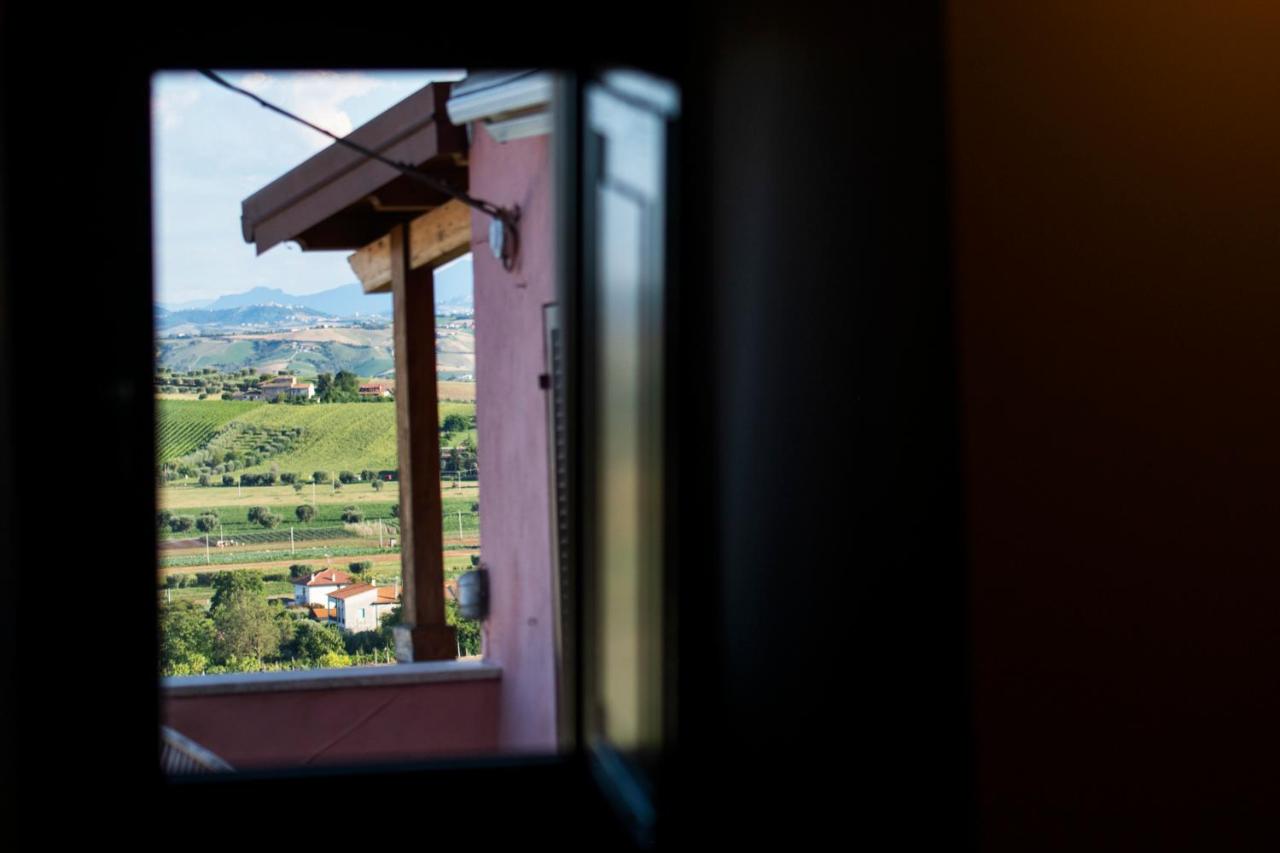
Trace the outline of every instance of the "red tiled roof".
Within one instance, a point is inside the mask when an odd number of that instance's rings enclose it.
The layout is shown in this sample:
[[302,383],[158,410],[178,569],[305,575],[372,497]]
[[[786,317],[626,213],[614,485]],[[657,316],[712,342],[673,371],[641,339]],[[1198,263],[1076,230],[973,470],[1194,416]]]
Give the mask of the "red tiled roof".
[[367,592],[374,590],[375,588],[372,584],[362,583],[353,585],[329,594],[328,598],[340,599],[344,599]]
[[301,578],[295,580],[294,583],[310,587],[313,586],[346,585],[352,582],[350,577],[347,573],[340,570],[327,570],[316,573],[313,579],[306,581]]
[[393,604],[397,601],[399,597],[394,586],[378,587],[377,603],[382,603]]

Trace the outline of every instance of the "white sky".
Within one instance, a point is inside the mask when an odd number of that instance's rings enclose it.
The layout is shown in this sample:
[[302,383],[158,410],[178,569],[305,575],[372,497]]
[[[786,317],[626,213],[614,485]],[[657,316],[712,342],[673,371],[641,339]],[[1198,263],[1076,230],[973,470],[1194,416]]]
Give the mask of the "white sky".
[[[152,86],[153,185],[156,301],[169,304],[242,292],[256,286],[275,287],[294,294],[313,293],[356,281],[346,262],[347,252],[302,252],[292,243],[277,246],[260,257],[240,234],[240,201],[333,142],[193,72],[167,72],[154,75]],[[460,80],[462,71],[425,71],[411,72],[220,72],[222,77],[338,135],[344,135],[433,80]],[[470,276],[469,255],[464,263],[453,265],[450,272]]]

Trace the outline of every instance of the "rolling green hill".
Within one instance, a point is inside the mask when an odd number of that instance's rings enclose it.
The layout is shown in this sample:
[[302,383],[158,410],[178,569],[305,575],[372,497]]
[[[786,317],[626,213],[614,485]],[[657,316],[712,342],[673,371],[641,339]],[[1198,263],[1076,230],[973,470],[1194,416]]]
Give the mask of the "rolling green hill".
[[[308,479],[317,470],[332,472],[393,469],[397,467],[395,404],[389,403],[346,403],[297,405],[215,400],[197,401],[159,400],[158,404],[157,441],[160,461],[169,461],[206,446],[219,432],[256,427],[263,433],[301,429],[285,450],[267,457],[259,464],[239,470],[245,473],[261,473],[278,466],[279,471],[299,473]],[[439,415],[442,421],[448,414],[474,415],[474,402],[440,402]],[[475,430],[451,434],[450,444],[458,444],[468,435],[475,442]]]
[[164,462],[174,460],[206,445],[227,423],[260,407],[261,403],[224,401],[198,401],[158,400],[156,430],[157,461]]

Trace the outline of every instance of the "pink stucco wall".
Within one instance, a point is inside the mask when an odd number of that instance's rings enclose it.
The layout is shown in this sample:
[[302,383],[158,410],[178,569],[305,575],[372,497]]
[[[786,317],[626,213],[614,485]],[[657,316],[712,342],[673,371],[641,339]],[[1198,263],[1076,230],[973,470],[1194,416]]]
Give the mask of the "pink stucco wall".
[[504,206],[520,205],[520,259],[513,273],[505,272],[488,247],[489,217],[473,212],[472,235],[475,300],[478,451],[481,474],[481,535],[483,558],[491,573],[491,613],[485,629],[485,659],[503,668],[499,729],[501,748],[511,751],[550,751],[556,748],[556,724],[549,472],[545,392],[539,388],[538,376],[544,372],[543,307],[555,300],[549,136],[497,143],[478,125],[474,130],[470,158],[471,194]]
[[238,769],[406,761],[498,753],[497,734],[498,698],[502,682],[494,679],[462,682],[249,693],[166,698],[163,704],[163,722],[221,757]]

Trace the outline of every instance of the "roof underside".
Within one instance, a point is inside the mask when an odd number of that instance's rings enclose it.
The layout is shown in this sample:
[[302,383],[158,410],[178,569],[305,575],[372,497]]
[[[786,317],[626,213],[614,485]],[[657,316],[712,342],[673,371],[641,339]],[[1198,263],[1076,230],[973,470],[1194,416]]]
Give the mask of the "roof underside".
[[[398,171],[336,142],[242,201],[242,232],[246,242],[254,243],[259,254],[284,241],[295,241],[305,250],[347,250],[360,248],[387,233],[394,225],[428,211],[448,201],[449,197],[401,175]],[[467,189],[466,142],[465,129],[450,123],[446,109],[450,83],[430,84],[355,130],[347,138],[390,159],[414,165],[460,189]]]

